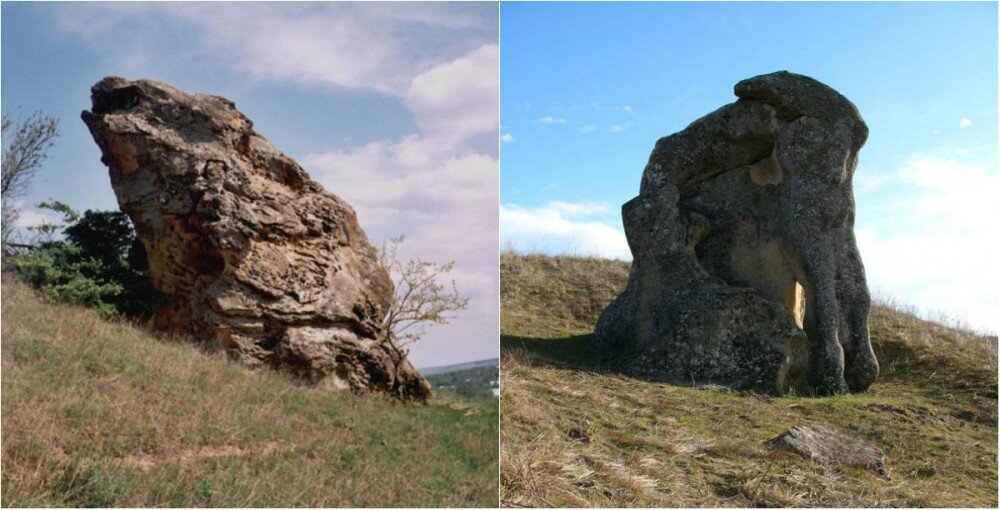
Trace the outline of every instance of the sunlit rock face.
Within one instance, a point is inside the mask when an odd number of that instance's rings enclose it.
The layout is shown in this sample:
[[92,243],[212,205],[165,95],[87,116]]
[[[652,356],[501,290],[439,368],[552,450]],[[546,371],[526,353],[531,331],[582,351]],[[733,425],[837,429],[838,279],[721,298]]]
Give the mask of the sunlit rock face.
[[430,387],[385,333],[382,323],[392,299],[392,284],[349,205],[314,182],[298,164],[253,130],[251,122],[228,99],[204,94],[190,94],[161,82],[107,77],[92,87],[92,109],[81,114],[102,152],[120,208],[129,215],[146,250],[154,286],[175,300],[157,313],[156,322],[161,327],[223,349],[248,365],[275,367],[327,388],[381,391],[404,398],[426,399]]
[[859,152],[869,132],[855,105],[833,89],[809,77],[784,71],[743,80],[734,87],[738,100],[702,117],[680,132],[658,140],[643,174],[639,196],[624,204],[622,212],[627,238],[634,258],[627,289],[603,312],[592,339],[604,354],[627,358],[627,370],[643,376],[686,383],[723,385],[773,393],[827,394],[865,391],[878,376],[878,365],[870,344],[868,325],[869,293],[853,230],[855,210],[851,184]]

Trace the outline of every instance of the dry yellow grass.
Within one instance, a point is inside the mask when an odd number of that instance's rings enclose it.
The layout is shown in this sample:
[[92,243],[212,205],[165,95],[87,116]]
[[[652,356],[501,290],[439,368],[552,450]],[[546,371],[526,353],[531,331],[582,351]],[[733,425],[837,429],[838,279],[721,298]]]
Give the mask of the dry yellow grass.
[[46,303],[25,285],[4,277],[2,299],[2,505],[8,506],[497,506],[497,411],[495,402],[467,400],[448,395],[438,396],[427,406],[400,403],[377,397],[328,392],[302,386],[272,371],[249,371],[216,354],[208,354],[186,343],[156,340],[129,324],[102,320],[92,310]]
[[[997,507],[997,358],[995,345],[971,334],[934,324],[886,307],[874,307],[871,317],[872,336],[883,374],[868,393],[828,398],[770,397],[715,388],[689,388],[620,376],[591,352],[587,338],[601,309],[625,286],[627,263],[584,258],[505,255],[501,257],[501,504],[505,506],[610,506],[711,507],[782,506],[922,506]],[[795,457],[773,455],[762,444],[792,426],[813,422],[876,445],[887,454],[888,477],[846,466],[823,467]]]

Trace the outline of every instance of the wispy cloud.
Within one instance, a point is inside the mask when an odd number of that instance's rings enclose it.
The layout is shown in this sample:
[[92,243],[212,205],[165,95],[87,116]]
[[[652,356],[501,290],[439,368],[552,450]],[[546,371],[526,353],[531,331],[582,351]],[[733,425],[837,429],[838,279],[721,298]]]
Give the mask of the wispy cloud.
[[613,133],[620,133],[625,131],[630,128],[634,125],[634,121],[630,121],[625,123],[615,125],[611,127],[609,131]]
[[508,133],[503,133],[502,135],[501,133],[499,140],[501,144],[510,144],[514,142],[514,138],[512,134]]
[[962,118],[959,123],[960,128],[965,128],[971,126],[973,123],[972,119],[968,118]]
[[596,217],[607,215],[611,209],[603,205],[589,202],[579,203],[553,201],[538,207],[528,207],[515,204],[502,204],[500,208],[500,227],[503,244],[524,252],[536,252],[552,254],[570,254],[630,260],[631,256],[624,233],[620,226]]
[[595,132],[598,128],[598,126],[594,124],[587,124],[582,127],[580,131],[583,133],[587,134]]
[[624,113],[630,114],[633,113],[633,107],[629,105],[627,105],[619,107],[619,110]]
[[558,118],[548,116],[536,119],[535,123],[542,125],[562,125],[567,123],[567,120],[563,118]]
[[589,201],[585,202],[569,202],[556,200],[548,202],[545,207],[550,210],[557,212],[561,215],[567,217],[583,217],[607,214],[611,211],[607,205],[601,203]]

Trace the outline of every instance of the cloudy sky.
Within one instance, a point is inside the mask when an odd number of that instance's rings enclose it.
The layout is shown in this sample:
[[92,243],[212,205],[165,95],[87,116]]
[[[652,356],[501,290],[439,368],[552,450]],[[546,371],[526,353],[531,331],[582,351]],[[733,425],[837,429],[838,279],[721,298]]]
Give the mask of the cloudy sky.
[[[78,115],[89,106],[89,87],[105,75],[158,79],[192,92],[206,92],[230,98],[266,138],[300,162],[320,183],[355,206],[362,226],[375,244],[402,233],[408,237],[401,254],[438,262],[457,261],[454,276],[459,289],[471,297],[470,308],[450,325],[431,329],[426,339],[412,347],[411,359],[420,368],[498,356],[497,136],[498,94],[497,4],[484,4],[176,3],[4,3],[2,7],[2,111],[26,114],[39,108],[59,118],[61,135],[25,204],[53,197],[79,209],[114,209],[117,205],[99,152]],[[41,220],[38,212],[23,215],[25,223]]]
[[1000,330],[997,223],[998,218],[997,123],[997,3],[686,3],[503,4],[501,8],[501,245],[519,250],[631,258],[621,227],[620,205],[637,194],[641,173],[655,141],[734,99],[732,86],[743,78],[784,69],[814,77],[840,91],[857,105],[872,131],[856,172],[857,234],[870,285],[875,291],[916,306],[932,317],[943,315],[981,329]]

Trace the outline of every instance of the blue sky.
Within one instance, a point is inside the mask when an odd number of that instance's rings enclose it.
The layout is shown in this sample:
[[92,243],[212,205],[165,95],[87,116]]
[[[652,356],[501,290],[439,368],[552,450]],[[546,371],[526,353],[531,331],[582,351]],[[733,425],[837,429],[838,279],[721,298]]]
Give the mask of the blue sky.
[[[321,183],[353,205],[372,242],[379,243],[397,234],[407,234],[402,254],[440,262],[456,260],[456,285],[471,297],[470,308],[452,324],[431,329],[426,339],[411,348],[416,366],[431,366],[498,356],[497,233],[497,4],[484,4],[148,3],[2,3],[2,111],[27,114],[39,108],[59,118],[61,134],[25,205],[53,197],[79,209],[114,209],[117,205],[99,152],[78,115],[90,106],[89,87],[105,75],[154,78],[193,92],[206,92],[231,98],[265,137],[297,160]],[[21,218],[27,224],[44,220],[43,213],[30,211]]]
[[932,317],[943,315],[982,329],[1000,329],[997,223],[997,3],[771,3],[503,3],[501,9],[501,244],[519,250],[629,258],[619,215],[619,205],[637,194],[640,176],[655,140],[734,100],[733,85],[741,79],[782,69],[809,75],[837,89],[857,105],[871,130],[855,178],[858,238],[872,289],[913,305]]

